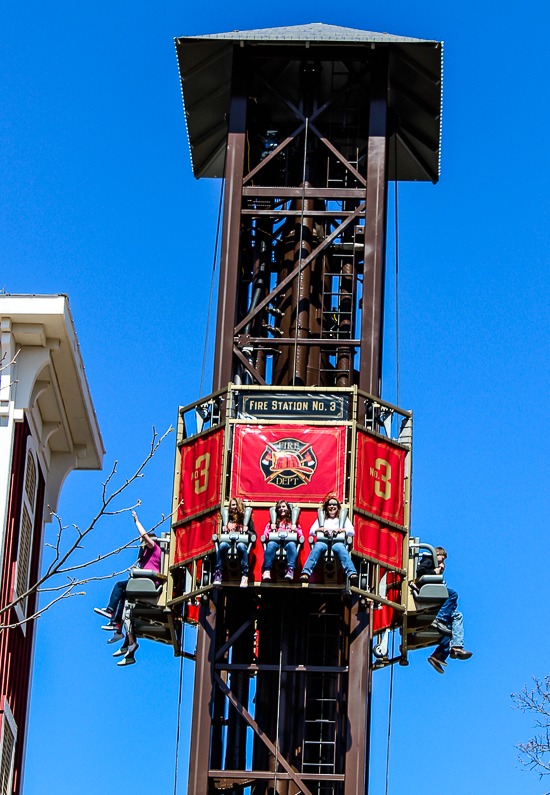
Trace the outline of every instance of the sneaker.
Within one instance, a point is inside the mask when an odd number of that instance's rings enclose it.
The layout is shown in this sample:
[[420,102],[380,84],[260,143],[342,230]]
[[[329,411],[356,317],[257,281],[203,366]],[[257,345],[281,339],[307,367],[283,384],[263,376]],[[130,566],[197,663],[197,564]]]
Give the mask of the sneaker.
[[125,656],[128,650],[128,646],[122,645],[118,650],[114,652],[112,656],[116,658],[116,657],[120,657]]
[[106,631],[117,632],[121,632],[122,625],[118,622],[114,622],[112,621],[107,624],[102,626],[101,629]]
[[271,579],[271,573],[269,569],[267,569],[263,571],[262,576],[262,580],[263,582],[272,580]]
[[94,608],[94,612],[95,612],[100,615],[109,619],[111,619],[113,615],[113,611],[108,608]]
[[135,658],[132,656],[124,656],[123,659],[118,662],[117,661],[117,666],[123,667],[135,664],[136,662]]
[[447,636],[451,636],[452,632],[450,628],[442,621],[436,618],[431,624],[431,626],[439,631],[443,635]]
[[304,582],[308,582],[309,580],[309,576],[311,576],[307,573],[303,572],[300,576],[300,581]]
[[471,658],[473,654],[471,651],[467,651],[462,647],[452,647],[450,651],[450,658],[455,659],[465,660]]
[[108,640],[107,641],[108,644],[119,642],[119,641],[124,639],[124,636],[122,632],[118,631],[116,631],[113,636],[113,637]]
[[213,584],[218,584],[222,582],[222,571],[217,569],[214,573],[213,578]]
[[432,655],[427,660],[438,673],[443,674],[444,674],[444,671],[442,663],[439,659]]
[[358,580],[358,576],[357,572],[352,572],[348,577],[348,579],[351,581],[349,582],[356,583]]
[[245,588],[248,587],[248,576],[244,575],[241,578],[240,586],[241,588]]
[[135,643],[129,645],[127,649],[126,655],[127,657],[132,656],[132,658],[139,647],[139,645],[136,641]]
[[290,567],[288,567],[285,572],[284,579],[291,581],[293,580],[294,576],[294,568]]

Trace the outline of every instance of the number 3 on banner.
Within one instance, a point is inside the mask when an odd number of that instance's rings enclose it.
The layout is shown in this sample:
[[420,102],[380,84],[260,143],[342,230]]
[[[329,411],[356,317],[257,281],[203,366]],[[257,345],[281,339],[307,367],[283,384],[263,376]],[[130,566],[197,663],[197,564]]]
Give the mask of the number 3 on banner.
[[[375,462],[375,469],[380,472],[380,476],[381,480],[384,485],[384,490],[382,490],[380,481],[375,479],[374,487],[374,491],[377,496],[379,496],[385,500],[389,499],[391,494],[391,467],[388,461],[378,457]],[[381,467],[384,467],[384,472],[381,471]]]
[[209,477],[210,453],[206,453],[196,458],[195,469],[193,474],[194,482],[194,489],[196,494],[202,494],[208,487]]

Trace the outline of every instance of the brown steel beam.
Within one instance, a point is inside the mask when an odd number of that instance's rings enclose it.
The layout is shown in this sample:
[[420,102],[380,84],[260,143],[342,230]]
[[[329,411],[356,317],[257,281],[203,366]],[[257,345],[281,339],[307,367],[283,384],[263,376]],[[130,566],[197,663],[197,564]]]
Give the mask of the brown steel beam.
[[[262,771],[252,770],[248,771],[232,770],[209,770],[209,777],[214,778],[223,778],[237,780],[271,780],[275,777],[273,771]],[[331,782],[340,782],[345,780],[345,776],[340,774],[300,773],[300,777],[304,780]],[[292,780],[290,774],[278,772],[277,779],[284,780]]]
[[271,152],[251,171],[243,178],[243,184],[251,180],[260,170],[286,147],[305,127],[305,123],[302,123],[298,128]]
[[243,197],[249,197],[286,199],[299,198],[303,196],[306,198],[317,198],[329,200],[335,200],[364,199],[365,193],[364,189],[360,188],[330,188],[308,187],[303,188],[299,187],[267,187],[255,186],[253,187],[244,187],[242,193]]
[[[329,347],[341,347],[345,348],[354,347],[360,347],[362,341],[358,339],[330,339],[316,338],[300,339],[299,337],[297,345]],[[287,345],[295,343],[295,339],[290,337],[249,337],[243,342],[240,337],[236,339],[236,344],[240,345],[257,344],[263,344],[267,342],[271,345]]]
[[237,347],[233,346],[233,352],[245,367],[258,382],[261,386],[267,386],[267,383],[257,370],[248,360]]
[[344,218],[350,214],[349,211],[312,210],[308,211],[295,210],[255,209],[243,209],[241,214],[252,216],[288,217],[297,216],[307,218],[313,217]]
[[231,99],[226,158],[223,227],[220,266],[219,292],[213,382],[214,391],[227,385],[232,379],[232,332],[235,320],[240,251],[240,226],[241,196],[245,146],[247,98],[245,66],[241,53],[235,49],[233,68],[233,91]]
[[370,610],[361,606],[359,597],[355,597],[352,604],[350,619],[349,673],[348,680],[348,730],[349,734],[346,752],[346,776],[344,790],[344,795],[359,795],[363,793],[368,765],[368,752],[366,738],[368,710],[368,697],[370,658],[370,625],[369,616]]
[[314,259],[326,248],[330,245],[335,238],[354,220],[360,216],[365,210],[365,202],[364,202],[312,251],[310,255],[303,260],[289,273],[287,277],[277,284],[269,294],[235,327],[234,332],[236,334],[269,303],[297,276],[301,269],[305,267]]
[[253,614],[241,625],[221,647],[216,653],[215,658],[217,661],[224,655],[238,638],[250,627],[265,610],[267,606],[263,606],[259,609],[255,610]]
[[208,795],[208,778],[211,726],[211,705],[213,693],[213,668],[215,643],[216,609],[214,602],[210,599],[207,605],[201,604],[197,634],[197,644],[190,755],[189,764],[189,782],[188,791],[194,795]]
[[377,50],[378,69],[373,70],[370,105],[367,165],[367,187],[365,233],[365,250],[361,326],[362,345],[360,367],[359,388],[379,398],[381,391],[383,312],[387,194],[387,127],[388,55],[387,50]]
[[225,663],[215,663],[215,670],[231,671],[235,670],[255,672],[262,671],[278,671],[294,673],[348,673],[348,666],[327,666],[305,665],[287,665],[263,664]]
[[346,168],[350,171],[360,184],[366,186],[366,180],[348,161],[330,141],[312,124],[310,122],[309,128]]
[[313,795],[301,779],[300,774],[293,770],[292,768],[280,753],[277,753],[276,747],[261,729],[256,722],[223,681],[218,674],[214,674],[214,678],[219,687],[234,707],[248,723],[257,735],[288,774],[304,795]]

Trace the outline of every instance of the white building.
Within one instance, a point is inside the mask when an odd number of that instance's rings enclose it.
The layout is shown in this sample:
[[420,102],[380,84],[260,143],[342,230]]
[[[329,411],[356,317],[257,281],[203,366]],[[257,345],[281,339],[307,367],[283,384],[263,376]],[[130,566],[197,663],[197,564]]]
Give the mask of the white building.
[[[102,468],[103,444],[88,385],[67,297],[63,295],[44,296],[0,294],[1,353],[0,394],[0,607],[10,603],[16,594],[25,592],[29,584],[36,580],[40,571],[44,523],[51,520],[49,508],[55,512],[63,482],[71,470],[97,470]],[[0,634],[0,792],[17,795],[21,789],[35,627],[32,621]],[[34,613],[37,598],[33,595],[0,618],[1,623],[14,622]]]

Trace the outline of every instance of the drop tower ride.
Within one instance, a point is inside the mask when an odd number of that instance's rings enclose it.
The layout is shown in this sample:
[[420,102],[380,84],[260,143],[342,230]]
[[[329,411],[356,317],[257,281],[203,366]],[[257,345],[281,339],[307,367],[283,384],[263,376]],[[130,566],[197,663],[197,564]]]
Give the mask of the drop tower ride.
[[[412,414],[382,400],[381,387],[388,180],[438,181],[442,50],[440,43],[319,24],[176,39],[176,43],[194,176],[225,179],[213,393],[180,409],[173,506],[179,508],[172,529],[168,586],[169,636],[178,654],[182,621],[198,626],[189,781],[189,794],[357,795],[368,791],[370,693],[373,668],[407,662],[408,650],[435,642],[406,586],[411,576],[410,523]],[[336,494],[356,528],[351,553],[360,578],[350,583],[330,554],[306,584],[297,579],[313,540],[306,538],[325,494]],[[261,582],[263,551],[260,535],[269,519],[269,508],[282,498],[300,509],[306,540],[294,581],[284,580],[284,560],[277,562],[271,582]],[[251,542],[249,586],[241,588],[238,562],[230,556],[221,586],[213,582],[213,555],[220,531],[220,512],[236,496],[252,509],[257,540]],[[402,632],[398,655],[390,658],[387,643],[389,629]]]

